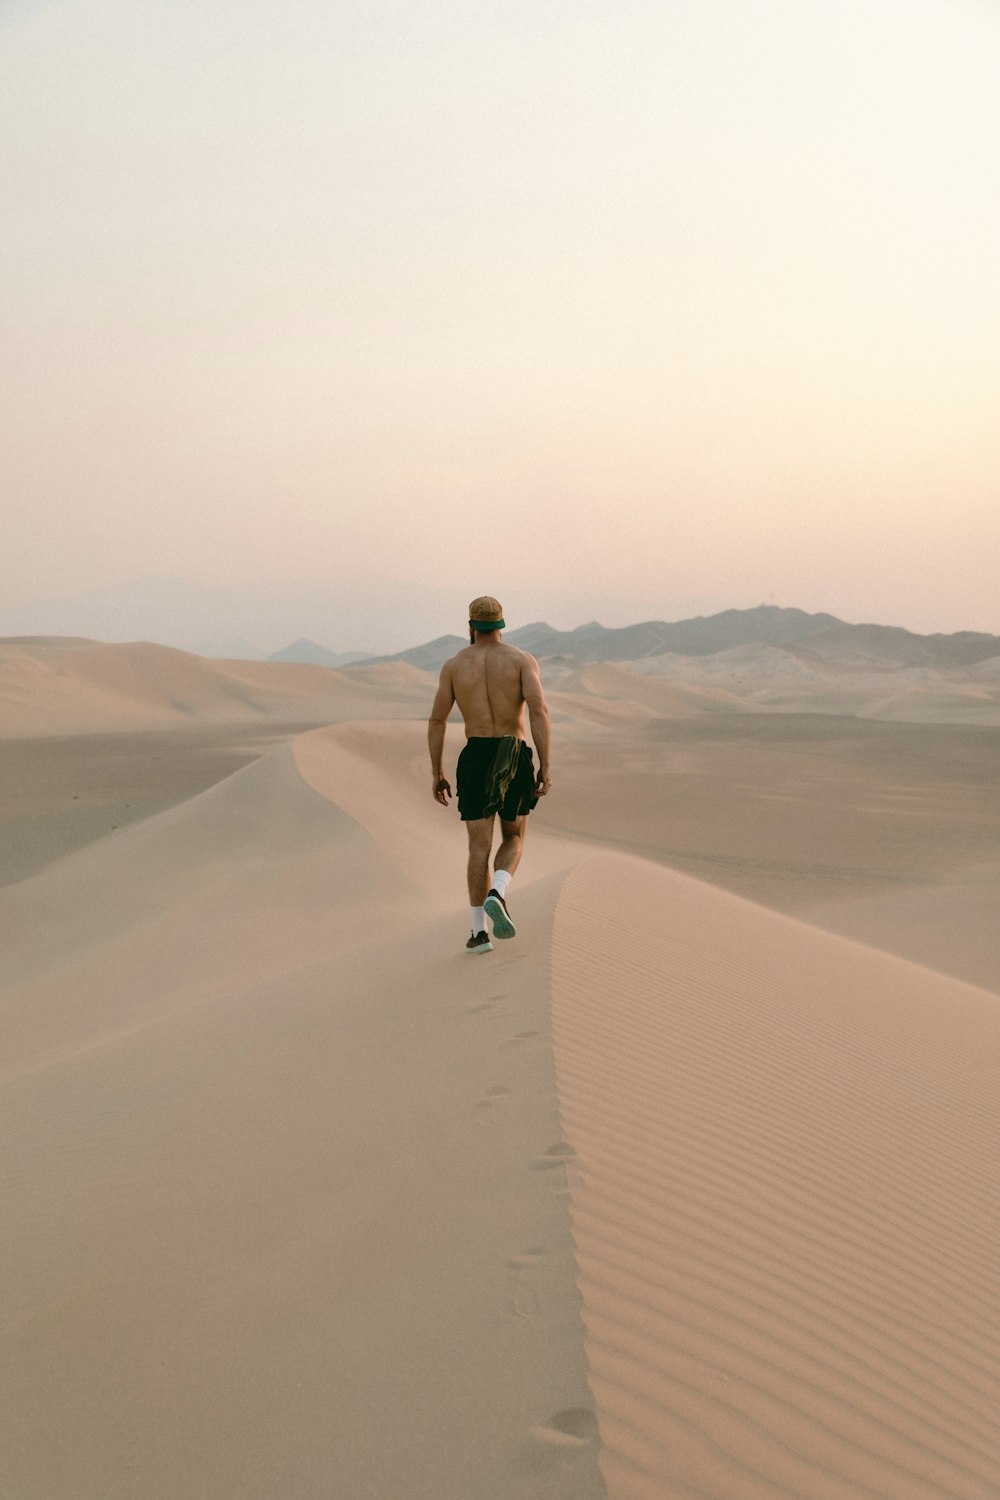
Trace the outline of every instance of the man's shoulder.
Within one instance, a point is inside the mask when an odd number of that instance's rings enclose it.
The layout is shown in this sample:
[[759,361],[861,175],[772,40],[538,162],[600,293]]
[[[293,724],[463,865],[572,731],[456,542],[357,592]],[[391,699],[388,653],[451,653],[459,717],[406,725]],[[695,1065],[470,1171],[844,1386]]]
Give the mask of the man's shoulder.
[[466,647],[461,649],[443,663],[441,671],[449,673],[460,666],[470,658],[472,647]]
[[528,652],[515,646],[504,643],[504,649],[512,659],[516,660],[523,665],[531,664],[537,666],[535,658]]
[[511,648],[516,651],[516,655],[519,661],[519,665],[522,672],[527,671],[532,672],[537,675],[539,674],[539,665],[537,659],[530,652],[517,648]]

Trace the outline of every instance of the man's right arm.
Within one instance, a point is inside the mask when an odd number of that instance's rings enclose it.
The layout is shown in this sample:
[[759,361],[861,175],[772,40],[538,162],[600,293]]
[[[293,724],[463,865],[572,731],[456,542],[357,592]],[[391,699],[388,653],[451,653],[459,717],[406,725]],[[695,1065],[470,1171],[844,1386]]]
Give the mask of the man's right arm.
[[552,781],[551,752],[551,721],[542,688],[537,661],[526,652],[526,661],[521,672],[522,693],[528,710],[532,738],[539,758],[539,766],[536,787],[539,796],[545,795],[551,787]]
[[432,768],[432,796],[443,805],[447,806],[451,788],[444,774],[443,757],[445,734],[448,717],[455,700],[452,676],[452,665],[450,660],[443,667],[440,675],[438,689],[428,722],[428,744]]

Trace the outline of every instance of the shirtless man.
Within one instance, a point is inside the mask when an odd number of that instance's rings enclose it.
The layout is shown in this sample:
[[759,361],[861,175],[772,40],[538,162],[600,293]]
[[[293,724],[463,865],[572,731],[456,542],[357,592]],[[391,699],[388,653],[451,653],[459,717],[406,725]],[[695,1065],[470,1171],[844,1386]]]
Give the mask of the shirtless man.
[[[468,887],[473,930],[466,947],[470,953],[492,952],[487,915],[497,939],[514,937],[516,930],[505,905],[507,888],[521,858],[528,814],[551,787],[550,743],[551,727],[535,658],[502,642],[503,612],[498,600],[484,595],[469,606],[470,645],[445,663],[428,725],[433,797],[446,807],[453,789],[444,774],[443,751],[447,718],[456,701],[465,722],[466,744],[459,757],[456,779],[459,812],[469,831]],[[531,750],[524,741],[524,712],[526,705],[540,765],[535,775]],[[489,872],[495,818],[499,813],[502,836],[491,880]]]

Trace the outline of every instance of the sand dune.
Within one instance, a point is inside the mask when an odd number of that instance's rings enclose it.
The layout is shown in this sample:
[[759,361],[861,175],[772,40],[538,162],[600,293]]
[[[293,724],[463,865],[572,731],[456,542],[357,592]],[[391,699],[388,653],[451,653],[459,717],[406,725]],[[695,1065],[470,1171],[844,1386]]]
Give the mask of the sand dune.
[[992,657],[968,667],[965,674],[968,681],[986,684],[995,687],[1000,686],[1000,657]]
[[641,855],[757,901],[1000,992],[1000,926],[992,916],[1000,904],[1000,800],[997,796],[997,730],[982,725],[913,725],[821,715],[716,714],[675,720],[653,718],[595,732],[579,725],[559,730],[559,784],[544,813],[544,825],[576,839]]
[[[338,669],[283,662],[214,661],[149,643],[114,645],[62,638],[17,638],[0,641],[0,737],[135,730],[182,724],[344,721],[423,712],[433,691],[433,676],[403,661]],[[680,719],[715,713],[818,713],[912,722],[1000,725],[1000,686],[991,660],[956,669],[836,661],[812,656],[805,648],[745,645],[702,658],[664,654],[626,663],[578,663],[559,657],[543,664],[555,708],[564,720],[613,726],[629,715]]]
[[582,684],[596,697],[614,700],[622,699],[668,717],[690,717],[703,713],[731,710],[739,707],[739,699],[724,688],[700,686],[662,680],[659,676],[628,669],[615,663],[599,663],[587,667],[581,675]]
[[[370,785],[332,735],[327,756],[310,736],[295,749],[314,776],[340,786],[356,817],[306,784],[287,745],[181,806],[94,845],[0,893],[5,1045],[0,1120],[5,1146],[8,1239],[3,1324],[9,1375],[0,1397],[7,1483],[19,1497],[329,1496],[600,1496],[566,1201],[533,1165],[560,1137],[549,1037],[547,948],[559,877],[524,882],[519,899],[524,931],[516,952],[480,969],[463,951],[465,913],[438,915],[448,883],[433,851],[433,816],[448,817],[427,798],[423,867],[392,836],[392,779],[381,771]],[[409,754],[411,747],[371,731],[376,766]],[[460,860],[449,840],[448,876],[460,881]]]
[[[743,645],[705,657],[687,657],[669,653],[624,664],[599,664],[581,677],[596,696],[634,697],[673,718],[693,709],[753,712],[817,713],[914,722],[1000,724],[1000,701],[994,664],[989,660],[965,667],[897,666],[864,658],[816,656],[806,647]],[[673,702],[665,696],[660,707],[649,689],[628,691],[628,684],[637,680],[675,684],[679,697]]]
[[19,987],[20,1000],[6,1026],[3,1066],[7,1074],[42,1065],[233,987],[312,961],[337,942],[356,941],[373,902],[392,897],[403,921],[416,894],[409,880],[351,818],[303,785],[290,747],[284,746],[181,805],[84,848],[0,893],[0,941],[5,982]]
[[317,722],[398,712],[401,698],[424,706],[429,678],[414,668],[398,664],[358,671],[279,662],[213,661],[167,647],[144,642],[120,645],[62,639],[26,638],[0,642],[0,736],[11,737],[145,729],[167,724],[238,722],[260,723],[273,719]]
[[919,688],[908,688],[868,704],[860,711],[864,717],[915,723],[997,723],[998,696],[976,685],[930,684]]
[[[603,856],[574,870],[564,885],[555,916],[553,1003],[557,1073],[566,1137],[575,1150],[569,1172],[592,1384],[598,1406],[608,1493],[616,1497],[894,1497],[995,1497],[1000,1491],[1000,1276],[995,1255],[1000,1209],[990,1184],[1000,1132],[1000,1004],[995,997],[832,937],[637,861]],[[671,915],[650,932],[649,911]]]
[[881,893],[803,905],[802,918],[827,930],[859,940],[1000,994],[1000,937],[997,920],[1000,863],[971,861],[949,872],[948,878],[918,881]]
[[165,810],[102,836],[0,890],[0,1128],[5,1162],[4,1481],[16,1500],[175,1500],[180,1497],[419,1500],[995,1500],[1000,1494],[1000,1208],[992,1182],[1000,1132],[1000,997],[603,845],[615,838],[697,869],[945,970],[966,947],[970,970],[1000,988],[996,950],[980,935],[997,882],[990,729],[719,711],[727,689],[597,666],[563,674],[557,790],[535,815],[511,898],[520,933],[482,958],[465,955],[464,841],[456,814],[430,799],[424,728],[428,679],[399,664],[334,674],[276,663],[277,678],[153,649],[64,643],[16,652],[25,722],[66,734],[66,714],[229,716],[242,690],[277,719],[308,703],[315,671],[338,714]]

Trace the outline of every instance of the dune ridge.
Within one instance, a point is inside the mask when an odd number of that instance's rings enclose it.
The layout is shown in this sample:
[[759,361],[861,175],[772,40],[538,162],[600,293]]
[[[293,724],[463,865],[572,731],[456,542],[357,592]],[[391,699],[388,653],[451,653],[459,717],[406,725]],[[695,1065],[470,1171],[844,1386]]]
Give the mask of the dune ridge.
[[565,880],[553,922],[553,1029],[564,1132],[574,1151],[572,1206],[591,1374],[602,1434],[602,1465],[612,1500],[765,1497],[994,1500],[1000,1489],[1000,1274],[995,1253],[1000,1217],[991,1177],[1000,1131],[996,1077],[1000,1051],[1000,1004],[995,997],[626,856],[600,855],[578,866]]

